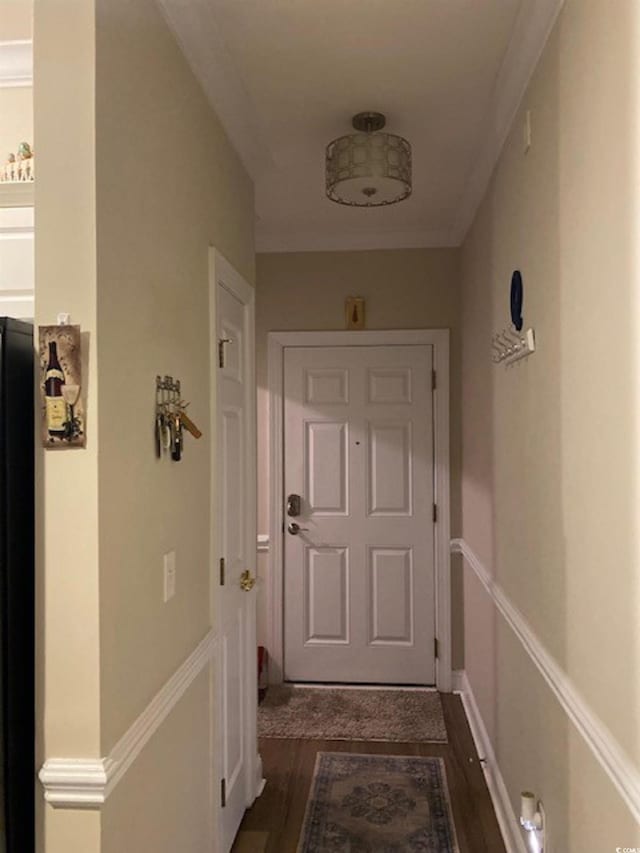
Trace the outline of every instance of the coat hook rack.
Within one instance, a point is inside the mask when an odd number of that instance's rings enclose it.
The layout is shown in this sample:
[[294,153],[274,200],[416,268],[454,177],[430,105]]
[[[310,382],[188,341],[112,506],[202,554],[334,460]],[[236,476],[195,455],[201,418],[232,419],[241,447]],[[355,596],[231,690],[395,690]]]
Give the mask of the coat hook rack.
[[174,461],[181,461],[184,445],[183,436],[185,430],[197,439],[201,437],[202,433],[186,412],[189,403],[182,399],[181,388],[181,382],[168,375],[163,376],[157,375],[156,383],[155,425],[154,429],[156,452],[156,457],[161,458],[165,452],[169,452],[170,458]]
[[492,361],[496,364],[510,365],[534,353],[536,348],[534,328],[530,328],[521,332],[517,332],[510,328],[506,328],[494,334],[492,340]]

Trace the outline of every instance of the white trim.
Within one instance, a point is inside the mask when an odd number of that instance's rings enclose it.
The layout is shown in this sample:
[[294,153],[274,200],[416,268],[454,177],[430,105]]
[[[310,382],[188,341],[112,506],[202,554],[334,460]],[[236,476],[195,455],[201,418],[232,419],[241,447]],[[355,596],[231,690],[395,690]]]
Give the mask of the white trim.
[[[246,459],[244,491],[247,503],[244,510],[246,522],[246,555],[255,555],[246,567],[256,576],[257,458],[256,436],[257,424],[255,370],[255,291],[219,251],[211,246],[209,253],[210,361],[212,391],[210,417],[212,428],[211,482],[213,495],[219,496],[218,471],[218,426],[219,416],[217,398],[218,359],[217,320],[218,288],[222,287],[234,295],[244,306],[246,325],[244,361],[247,367],[245,409],[247,455]],[[241,711],[244,724],[244,742],[246,751],[245,774],[246,807],[250,807],[263,788],[261,757],[258,752],[257,733],[257,685],[256,592],[247,595],[247,609],[246,630],[243,638],[246,676],[242,692],[246,702]],[[211,737],[213,782],[212,787],[212,809],[215,816],[216,849],[222,849],[223,818],[219,794],[223,749],[221,728],[212,720]],[[220,515],[216,497],[211,506],[211,530],[218,540],[212,540],[211,555],[211,613],[217,625],[221,624],[221,597],[216,593],[219,588],[218,572]],[[221,667],[217,667],[216,677],[210,689],[216,691],[217,719],[222,720],[222,692]]]
[[460,694],[474,742],[492,801],[507,853],[527,853],[527,849],[503,778],[485,725],[465,671],[455,672],[457,687],[456,691]]
[[573,724],[623,799],[636,821],[640,823],[640,771],[629,758],[612,733],[588,704],[568,676],[546,649],[529,624],[469,546],[463,539],[454,539],[451,543],[451,552],[460,553],[472,569],[499,611],[518,639]]
[[462,245],[487,190],[490,180],[550,34],[564,4],[564,0],[525,0],[521,6],[503,62],[496,81],[492,99],[485,114],[485,124],[479,152],[466,184],[451,233],[449,245]]
[[210,662],[216,650],[216,637],[211,630],[197,647],[161,689],[106,757],[102,758],[49,758],[40,770],[39,777],[44,789],[45,800],[55,807],[78,808],[100,808],[118,783],[197,677]]
[[[257,252],[361,250],[371,248],[425,248],[458,246],[462,244],[475,217],[531,79],[565,0],[523,0],[487,107],[475,157],[452,226],[443,230],[423,231],[419,228],[409,231],[346,234],[327,230],[303,231],[262,228],[259,220],[256,229]],[[269,148],[268,135],[257,119],[258,112],[243,82],[217,23],[215,12],[206,0],[192,0],[186,15],[183,0],[157,0],[167,21],[247,171],[255,181],[263,174],[274,169],[275,157]]]
[[328,232],[321,229],[313,231],[296,231],[292,230],[278,231],[262,229],[260,219],[256,225],[256,253],[272,253],[314,251],[358,251],[362,250],[432,248],[454,247],[458,245],[449,230],[428,231],[424,230],[404,231],[387,230],[358,232],[345,230],[336,232]]
[[34,181],[25,181],[21,182],[0,182],[0,208],[29,207],[34,207],[35,193],[34,189],[35,185]]
[[270,538],[268,534],[259,534],[257,537],[257,553],[264,553],[269,552],[270,548]]
[[292,689],[311,690],[330,690],[351,691],[386,691],[419,693],[432,693],[439,692],[436,687],[428,686],[403,686],[384,684],[369,684],[365,683],[347,684],[339,682],[331,683],[288,682],[288,686]]
[[270,663],[269,676],[272,684],[283,681],[283,574],[284,538],[280,508],[284,508],[283,473],[283,376],[284,348],[296,346],[390,346],[432,345],[434,353],[434,368],[437,374],[437,388],[434,394],[435,499],[439,509],[438,522],[435,527],[436,626],[440,655],[436,662],[436,685],[441,692],[451,692],[451,586],[450,577],[449,392],[449,329],[432,330],[328,331],[306,332],[272,332],[268,334],[268,400],[270,429],[269,463],[270,501],[269,624],[268,630]]
[[0,41],[0,88],[30,87],[33,82],[33,44],[31,40]]
[[464,684],[465,670],[452,670],[452,693],[456,693],[458,694],[462,693]]
[[257,117],[258,113],[235,65],[232,57],[217,24],[214,5],[206,0],[190,0],[186,8],[183,0],[158,0],[158,4],[186,59],[200,83],[210,104],[222,123],[230,141],[250,176],[255,180],[274,164],[265,135]]

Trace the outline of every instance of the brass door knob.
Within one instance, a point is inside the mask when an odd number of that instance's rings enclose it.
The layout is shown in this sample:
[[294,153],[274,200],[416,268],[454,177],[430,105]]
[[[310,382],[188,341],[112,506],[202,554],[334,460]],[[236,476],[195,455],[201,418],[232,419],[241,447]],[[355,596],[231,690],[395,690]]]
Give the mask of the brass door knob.
[[257,580],[253,577],[248,569],[241,574],[240,579],[240,586],[242,590],[247,592],[252,590]]

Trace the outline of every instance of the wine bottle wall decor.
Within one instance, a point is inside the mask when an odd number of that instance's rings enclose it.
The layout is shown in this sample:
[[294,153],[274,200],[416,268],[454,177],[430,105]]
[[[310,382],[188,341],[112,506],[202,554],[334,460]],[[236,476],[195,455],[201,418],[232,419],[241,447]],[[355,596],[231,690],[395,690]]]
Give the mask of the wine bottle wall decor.
[[85,429],[85,416],[82,395],[81,341],[80,326],[63,325],[39,326],[39,337],[42,413],[42,431],[43,447],[48,448],[84,447],[86,442]]

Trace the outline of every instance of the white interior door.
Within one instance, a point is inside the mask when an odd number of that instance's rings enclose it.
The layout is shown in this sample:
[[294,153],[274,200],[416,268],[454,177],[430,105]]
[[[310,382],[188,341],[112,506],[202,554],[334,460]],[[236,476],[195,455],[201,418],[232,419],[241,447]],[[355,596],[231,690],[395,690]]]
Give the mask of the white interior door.
[[220,847],[224,853],[230,850],[245,810],[255,799],[258,760],[256,730],[257,697],[256,668],[256,594],[243,579],[255,577],[255,430],[253,350],[252,292],[230,267],[218,260],[216,264],[216,351],[214,355],[217,373],[217,462],[218,482],[217,499],[218,535],[217,539],[219,667],[218,683],[219,689],[218,751],[220,764],[221,807],[220,814]]
[[285,515],[284,615],[284,668],[286,680],[406,684],[431,684],[435,683],[434,483],[432,346],[291,347],[284,350],[284,495],[300,495],[300,515]]

